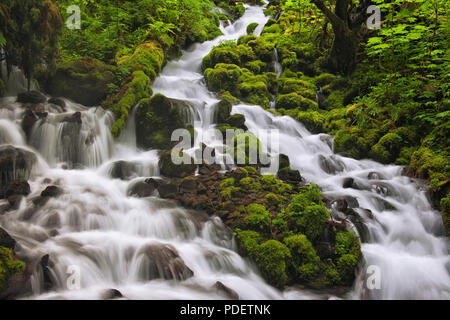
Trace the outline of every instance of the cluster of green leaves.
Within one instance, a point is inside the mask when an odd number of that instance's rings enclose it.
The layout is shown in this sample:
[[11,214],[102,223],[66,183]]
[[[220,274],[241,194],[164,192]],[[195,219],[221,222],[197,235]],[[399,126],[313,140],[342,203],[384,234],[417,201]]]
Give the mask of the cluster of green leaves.
[[140,44],[150,40],[158,41],[167,53],[177,54],[181,46],[197,41],[204,41],[220,34],[218,16],[213,10],[213,3],[208,0],[145,0],[134,1],[120,0],[113,1],[105,0],[98,1],[80,0],[56,0],[65,20],[71,15],[67,11],[67,6],[78,5],[81,10],[81,30],[65,30],[60,44],[60,48],[66,58],[88,56],[97,58],[108,63],[114,63],[117,53],[125,54]]

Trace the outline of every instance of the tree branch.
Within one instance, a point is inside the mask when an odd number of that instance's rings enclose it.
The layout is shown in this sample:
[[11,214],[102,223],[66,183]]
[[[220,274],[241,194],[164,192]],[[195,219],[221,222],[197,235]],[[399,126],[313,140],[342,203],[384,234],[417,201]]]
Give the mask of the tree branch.
[[342,25],[343,23],[343,21],[335,14],[329,9],[326,7],[322,0],[312,0],[311,2],[315,4],[318,9],[326,16],[331,23],[331,24],[336,26],[338,25]]

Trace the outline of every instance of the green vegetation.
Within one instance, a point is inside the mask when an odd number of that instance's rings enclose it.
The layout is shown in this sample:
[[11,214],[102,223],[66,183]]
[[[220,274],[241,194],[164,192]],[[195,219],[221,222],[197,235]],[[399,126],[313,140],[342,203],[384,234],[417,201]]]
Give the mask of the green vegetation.
[[[310,130],[316,133],[323,132],[335,135],[334,148],[337,153],[357,159],[371,158],[385,164],[392,163],[408,166],[408,175],[429,180],[434,205],[442,210],[445,221],[445,208],[441,206],[441,199],[448,198],[450,182],[448,138],[450,134],[450,112],[448,48],[450,44],[448,21],[449,4],[442,0],[415,0],[406,4],[398,0],[387,3],[375,1],[382,13],[381,29],[367,30],[363,19],[355,20],[369,2],[361,0],[356,2],[361,6],[351,6],[349,1],[340,1],[333,5],[318,0],[310,1],[279,0],[270,2],[265,14],[279,15],[277,20],[269,19],[260,37],[250,34],[242,37],[235,42],[227,41],[214,48],[204,59],[203,66],[208,87],[222,95],[268,108],[274,94],[278,114],[288,115],[300,121]],[[274,47],[278,52],[283,71],[279,79],[274,78],[272,59]],[[317,104],[316,92],[321,88],[321,98]],[[345,32],[353,22],[352,32]]]
[[8,282],[10,278],[16,274],[23,272],[25,269],[25,264],[21,261],[14,258],[13,254],[12,249],[7,248],[3,247],[0,247],[0,295],[3,290],[7,288]]

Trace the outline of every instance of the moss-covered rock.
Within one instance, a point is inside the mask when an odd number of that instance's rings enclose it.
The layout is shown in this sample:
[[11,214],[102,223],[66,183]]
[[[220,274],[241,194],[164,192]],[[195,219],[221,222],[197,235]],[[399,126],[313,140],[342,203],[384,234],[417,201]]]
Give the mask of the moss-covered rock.
[[8,288],[9,282],[14,275],[22,273],[25,269],[25,263],[21,261],[16,259],[13,254],[13,250],[9,248],[4,247],[0,247],[0,299],[4,298],[5,293]]
[[241,69],[237,65],[233,64],[224,64],[220,63],[215,66],[214,69],[210,68],[205,70],[205,76],[208,88],[213,91],[225,91],[234,92],[237,86],[238,80],[242,73]]
[[399,155],[401,148],[403,140],[398,134],[394,133],[388,133],[381,138],[378,143],[374,145],[371,149],[370,154],[371,157],[376,160],[383,163],[390,163],[395,161]]
[[[172,160],[172,151],[165,151],[160,157],[159,165],[161,174],[167,177],[172,177],[183,178],[194,174],[197,167],[194,163],[192,158],[188,157],[191,160],[186,163],[179,164],[175,164]],[[184,156],[181,152],[180,156]]]
[[[255,231],[264,234],[269,234],[270,230],[270,214],[263,205],[259,204],[251,204],[246,208],[248,215],[243,219],[247,229]],[[250,178],[245,178],[242,180],[248,179],[252,179]]]
[[268,240],[257,247],[253,255],[256,262],[264,278],[272,285],[278,288],[283,288],[288,281],[287,266],[291,258],[290,250],[281,242],[274,240]]
[[296,109],[304,111],[309,110],[309,109],[314,110],[318,109],[318,106],[316,102],[310,99],[306,98],[299,94],[294,92],[292,93],[279,95],[276,100],[276,108],[279,109],[281,108],[286,109]]
[[256,23],[250,23],[247,27],[246,32],[247,30],[247,34],[253,34],[254,31],[258,26],[260,24]]
[[315,250],[313,246],[306,236],[302,234],[298,234],[285,238],[283,241],[291,253],[292,259],[289,264],[289,268],[293,278],[299,280],[308,281],[314,279],[317,275],[319,271],[319,265],[320,259],[317,255]]
[[231,102],[228,101],[223,99],[214,106],[216,122],[220,124],[226,123],[228,118],[230,117],[231,109],[232,111],[232,106]]
[[87,106],[99,105],[107,96],[109,89],[108,85],[114,82],[115,77],[116,67],[104,63],[93,58],[86,57],[63,62],[57,65],[55,74],[50,76],[45,86],[47,92],[54,96],[63,96]]
[[186,119],[182,118],[183,111],[187,110],[189,113],[192,107],[188,102],[168,98],[161,94],[157,94],[150,99],[142,99],[136,111],[136,135],[137,143],[140,148],[148,149],[152,148],[159,149],[169,149],[177,142],[171,141],[171,136],[174,130],[184,128],[186,128],[187,124]]

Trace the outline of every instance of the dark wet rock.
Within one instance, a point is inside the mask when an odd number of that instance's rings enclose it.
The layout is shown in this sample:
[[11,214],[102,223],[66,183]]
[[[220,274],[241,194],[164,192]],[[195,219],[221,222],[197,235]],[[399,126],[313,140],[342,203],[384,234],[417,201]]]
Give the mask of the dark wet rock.
[[225,123],[226,121],[230,116],[230,114],[232,110],[232,105],[229,101],[225,100],[222,100],[214,106],[215,116],[216,123]]
[[48,103],[56,105],[62,108],[63,112],[66,108],[66,102],[61,98],[57,98],[53,97],[48,100]]
[[341,212],[346,212],[346,211],[348,208],[348,204],[346,200],[344,199],[336,199],[338,200],[334,200],[331,204],[332,207],[337,210]]
[[28,180],[32,171],[33,167],[37,161],[37,158],[35,154],[29,151],[8,145],[0,146],[0,198],[4,198],[7,186],[13,181],[17,181]]
[[31,192],[30,186],[27,181],[11,181],[6,189],[5,193],[5,197],[7,198],[13,195],[19,195],[26,196],[30,194]]
[[393,204],[386,200],[381,198],[376,197],[375,196],[374,201],[379,212],[380,211],[396,211],[397,209]]
[[302,180],[301,174],[300,174],[299,170],[293,170],[289,168],[291,167],[287,167],[283,168],[278,171],[277,175],[280,180],[292,182],[301,182]]
[[131,185],[128,190],[127,193],[128,196],[132,196],[142,198],[151,196],[158,187],[160,183],[160,182],[155,179],[151,178],[143,181],[139,181]]
[[320,140],[328,145],[331,150],[333,147],[333,137],[329,135],[323,134],[320,135]]
[[9,235],[7,231],[2,228],[0,228],[0,247],[5,247],[10,249],[14,249],[16,244],[16,241]]
[[348,177],[344,179],[343,184],[343,188],[352,188],[354,183],[354,179],[349,177]]
[[71,115],[66,117],[62,120],[62,122],[66,122],[73,123],[82,124],[81,112],[76,112]]
[[19,93],[18,96],[17,101],[21,103],[30,103],[35,104],[42,103],[46,102],[47,98],[41,93],[37,91],[31,91],[27,92]]
[[33,127],[38,120],[39,122],[40,117],[34,112],[28,109],[27,109],[24,114],[24,116],[22,122],[22,128],[25,133],[28,138],[30,134]]
[[161,174],[167,177],[174,177],[181,178],[186,177],[192,175],[195,171],[197,166],[194,163],[192,158],[186,155],[189,159],[188,163],[174,164],[171,157],[171,152],[167,151],[161,155],[159,163]]
[[158,186],[158,192],[161,198],[166,199],[173,199],[178,193],[178,186],[172,183],[164,183]]
[[61,220],[60,216],[58,212],[53,212],[48,218],[45,224],[45,227],[52,229],[61,227]]
[[50,260],[50,256],[47,254],[41,258],[39,265],[42,271],[43,279],[42,287],[43,285],[43,291],[49,291],[56,286],[56,282],[52,274],[51,267],[55,264]]
[[320,154],[319,159],[319,164],[322,170],[327,173],[330,174],[335,174],[338,172],[342,172],[345,168],[345,166],[343,162],[337,159],[334,155],[329,157],[326,157]]
[[103,291],[100,297],[101,297],[102,300],[111,300],[116,299],[123,298],[123,296],[121,292],[119,290],[115,289],[108,289],[104,291]]
[[368,175],[368,179],[371,180],[383,180],[384,178],[380,173],[376,172],[370,172]]
[[290,167],[290,160],[288,155],[284,154],[280,154],[279,157],[279,169],[281,169],[285,168]]
[[59,196],[63,193],[63,191],[60,187],[54,186],[48,186],[43,192],[42,190],[41,197],[48,197],[55,198]]
[[188,177],[183,179],[180,185],[180,192],[185,193],[196,193],[197,189],[197,181],[194,179],[190,177]]
[[106,98],[108,91],[108,84],[112,83],[114,79],[114,75],[116,68],[113,66],[107,65],[100,61],[93,58],[81,58],[63,62],[57,65],[56,72],[48,80],[45,84],[46,90],[53,96],[66,97],[78,103],[88,106],[92,106],[100,104]]
[[185,280],[193,276],[194,272],[189,268],[186,265],[179,255],[176,249],[172,246],[167,244],[156,243],[154,244],[150,244],[139,251],[138,256],[143,256],[139,272],[140,277],[144,280],[162,279],[171,280],[176,280],[180,281]]
[[213,288],[216,292],[222,295],[231,300],[239,300],[239,296],[237,292],[223,284],[222,282],[218,281],[214,284]]
[[136,175],[136,164],[131,162],[128,162],[121,160],[113,163],[110,169],[110,177],[114,179],[128,180]]

